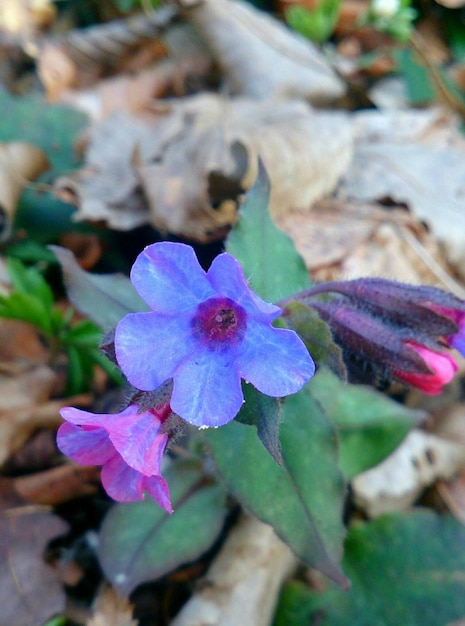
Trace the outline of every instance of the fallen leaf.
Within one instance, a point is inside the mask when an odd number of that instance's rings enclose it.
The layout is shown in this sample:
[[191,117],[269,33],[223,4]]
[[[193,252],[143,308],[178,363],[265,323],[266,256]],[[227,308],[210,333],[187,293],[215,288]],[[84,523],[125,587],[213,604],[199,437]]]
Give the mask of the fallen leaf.
[[94,609],[92,617],[86,622],[86,626],[137,626],[139,622],[132,618],[133,608],[126,597],[119,596],[112,587],[105,585],[99,591],[94,603]]
[[189,90],[188,83],[193,80],[207,82],[213,63],[210,54],[193,29],[187,24],[175,24],[168,29],[161,39],[166,51],[166,57],[136,72],[127,72],[99,81],[90,89],[75,89],[63,88],[56,96],[58,100],[85,112],[95,121],[102,120],[116,110],[123,111],[150,119],[154,116],[151,107],[154,100],[174,95],[183,97]]
[[288,547],[276,535],[272,528],[253,517],[243,516],[229,534],[226,541],[206,575],[205,584],[201,585],[173,621],[171,626],[203,626],[207,624],[240,624],[244,626],[268,626],[272,618],[279,589],[284,580],[297,568],[298,560]]
[[184,0],[177,3],[185,8],[184,15],[198,30],[225,75],[229,93],[261,99],[280,98],[304,98],[313,103],[327,102],[343,95],[345,91],[344,83],[331,68],[327,60],[314,44],[287,28],[282,22],[242,1],[218,0],[206,0],[194,3]]
[[52,0],[2,0],[1,4],[0,19],[0,30],[8,32],[9,34],[18,36],[18,40],[26,41],[31,40],[42,30],[52,25],[55,20],[57,10]]
[[115,114],[95,127],[91,135],[86,157],[87,165],[76,174],[60,178],[55,182],[55,193],[63,199],[79,205],[75,219],[93,221],[104,220],[114,229],[130,229],[148,222],[157,228],[191,240],[206,242],[221,238],[236,220],[236,212],[241,192],[251,186],[257,176],[258,156],[262,159],[272,183],[270,210],[275,217],[293,209],[309,210],[314,202],[332,191],[340,177],[347,168],[352,154],[352,131],[346,114],[316,112],[303,102],[259,102],[247,99],[228,100],[214,95],[202,95],[169,102],[169,108],[151,125],[123,114]]
[[464,196],[465,192],[465,180],[463,164],[465,155],[465,139],[459,130],[459,122],[437,110],[422,111],[366,111],[355,115],[356,134],[354,156],[351,165],[338,189],[338,197],[369,202],[388,197],[399,203],[405,203],[416,218],[425,222],[444,249],[448,261],[461,276],[465,277],[465,248],[463,244],[463,234],[465,230]]
[[360,276],[382,276],[416,284],[438,284],[461,295],[465,293],[452,277],[449,266],[444,261],[440,246],[423,225],[402,208],[330,198],[315,203],[311,212],[291,211],[277,218],[277,225],[292,238],[313,278],[318,281],[356,278]]
[[75,87],[87,87],[103,77],[123,71],[134,71],[166,55],[164,47],[160,42],[160,35],[172,19],[175,13],[171,7],[166,6],[148,16],[144,13],[132,16],[126,19],[116,20],[82,29],[68,31],[58,39],[47,41],[43,44],[38,54],[37,65],[38,74],[46,89],[49,100],[56,100],[63,90]]
[[441,479],[452,478],[465,464],[465,445],[444,439],[415,428],[410,432],[394,453],[377,466],[355,477],[352,483],[354,502],[370,517],[376,517],[385,513],[404,510],[411,506],[426,487]]
[[[45,153],[34,145],[23,142],[0,143],[0,210],[3,219],[7,221],[7,226],[11,226],[15,213],[18,200],[27,182],[33,180],[48,169],[49,165]],[[3,230],[9,231],[9,228],[2,227]]]
[[82,467],[70,463],[13,479],[13,486],[15,490],[24,500],[38,504],[52,506],[57,506],[71,500],[93,494],[98,491],[100,482],[100,472],[99,468],[91,466]]
[[67,531],[67,525],[59,518],[51,513],[25,506],[7,510],[0,514],[0,561],[3,565],[0,569],[0,602],[2,609],[0,616],[0,626],[36,626],[43,623],[49,618],[65,609],[65,595],[61,583],[53,570],[44,560],[44,551],[49,541]]

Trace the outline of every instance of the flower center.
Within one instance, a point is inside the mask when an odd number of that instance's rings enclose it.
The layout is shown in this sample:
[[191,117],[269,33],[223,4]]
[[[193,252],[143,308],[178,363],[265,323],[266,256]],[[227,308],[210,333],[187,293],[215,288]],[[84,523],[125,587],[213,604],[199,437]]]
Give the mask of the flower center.
[[231,345],[240,342],[245,335],[246,325],[246,312],[242,307],[229,298],[223,297],[216,297],[207,300],[199,305],[191,323],[194,333],[203,341],[215,349],[220,345]]

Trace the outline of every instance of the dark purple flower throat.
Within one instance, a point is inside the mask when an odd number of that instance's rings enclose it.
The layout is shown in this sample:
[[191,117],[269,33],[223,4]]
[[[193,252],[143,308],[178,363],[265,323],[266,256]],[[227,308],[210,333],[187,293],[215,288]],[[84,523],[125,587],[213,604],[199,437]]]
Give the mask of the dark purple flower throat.
[[244,336],[247,327],[245,310],[235,302],[229,298],[225,297],[213,297],[199,304],[191,323],[194,332],[200,340],[213,349],[217,349],[222,344],[226,346],[240,342]]

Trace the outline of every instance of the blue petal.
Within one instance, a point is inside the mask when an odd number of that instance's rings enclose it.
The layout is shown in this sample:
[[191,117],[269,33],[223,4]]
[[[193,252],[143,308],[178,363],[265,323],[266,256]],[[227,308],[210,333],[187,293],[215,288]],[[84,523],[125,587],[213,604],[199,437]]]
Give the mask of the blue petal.
[[76,426],[66,422],[59,427],[57,435],[57,444],[62,453],[69,457],[81,465],[102,465],[108,461],[115,453],[115,449],[109,439],[107,432],[102,428],[88,428]]
[[131,384],[141,390],[147,391],[156,389],[164,382],[172,377],[180,362],[186,358],[195,348],[190,323],[190,316],[186,315],[176,316],[163,316],[150,312],[130,314],[124,317],[117,326],[115,334],[115,348],[117,361],[123,372]]
[[233,356],[229,351],[219,352],[198,348],[195,354],[180,365],[176,373],[171,401],[171,409],[189,423],[199,427],[215,427],[223,425],[233,419],[240,409],[243,401],[240,379]]
[[137,258],[131,271],[131,281],[139,294],[156,313],[171,315],[194,309],[200,302],[213,296],[214,292],[207,279],[204,270],[200,267],[193,248],[184,244],[168,242],[161,242],[146,247]]
[[230,298],[242,306],[247,312],[263,322],[270,322],[282,313],[281,309],[273,304],[268,303],[264,301],[248,287],[242,268],[237,260],[232,256],[225,253],[216,257],[207,273],[207,277],[211,284],[215,289],[218,295],[223,295]]
[[246,337],[239,348],[241,353],[237,360],[241,376],[263,393],[275,397],[281,397],[292,394],[300,390],[313,375],[315,371],[315,365],[304,344],[295,332],[287,329],[278,329],[271,326],[259,323],[249,319]]

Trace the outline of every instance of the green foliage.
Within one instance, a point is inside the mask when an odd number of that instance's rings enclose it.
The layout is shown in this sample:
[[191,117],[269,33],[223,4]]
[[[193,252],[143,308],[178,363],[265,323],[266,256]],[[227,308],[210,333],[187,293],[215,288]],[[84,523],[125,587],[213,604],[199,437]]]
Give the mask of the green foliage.
[[282,416],[282,403],[281,399],[268,396],[260,393],[252,385],[244,384],[243,389],[245,402],[241,410],[236,419],[240,423],[256,426],[258,436],[267,450],[278,464],[282,463],[279,440],[279,428]]
[[226,244],[227,251],[239,260],[252,287],[260,296],[269,302],[275,302],[284,297],[307,288],[311,282],[303,260],[297,252],[291,239],[276,227],[269,214],[270,180],[261,162],[258,177],[253,187],[249,190],[241,207],[239,222],[230,235]]
[[223,526],[227,511],[225,504],[225,494],[220,485],[206,484],[199,463],[183,461],[170,466],[165,473],[169,486],[174,510],[172,515],[167,514],[152,500],[135,503],[115,505],[106,517],[100,535],[100,561],[107,577],[122,594],[127,594],[142,582],[163,576],[176,568],[197,558],[212,546]]
[[280,442],[283,464],[278,466],[257,439],[254,428],[233,422],[221,428],[205,430],[205,438],[218,470],[228,488],[245,508],[273,527],[277,533],[299,557],[340,584],[345,585],[345,579],[337,564],[341,556],[344,533],[342,514],[345,486],[337,465],[336,435],[333,427],[306,389],[288,398],[283,407]]
[[[75,149],[75,144],[88,122],[87,116],[75,109],[62,105],[51,105],[42,95],[14,96],[0,89],[0,108],[2,112],[2,123],[0,127],[0,141],[6,142],[15,141],[28,142],[44,150],[50,163],[50,170],[41,177],[40,181],[46,183],[53,181],[60,175],[70,171],[78,165]],[[30,189],[26,189],[21,198],[15,222],[15,228],[26,231],[35,242],[48,242],[71,228],[71,208],[49,194]]]
[[147,305],[138,295],[128,277],[121,274],[101,275],[92,274],[81,269],[70,250],[57,246],[49,246],[50,250],[55,254],[61,265],[67,289],[68,298],[77,309],[88,317],[103,330],[110,330],[128,313],[148,310]]
[[306,345],[315,362],[319,367],[326,366],[338,374],[341,378],[345,380],[347,375],[345,365],[343,361],[341,348],[333,342],[332,334],[328,324],[321,319],[315,310],[300,302],[294,301],[286,305],[284,313],[286,325],[297,332]]
[[423,413],[408,408],[369,387],[344,384],[338,377],[326,370],[320,370],[309,383],[310,391],[317,401],[323,406],[328,417],[336,426],[339,442],[339,464],[347,480],[379,463],[397,448],[412,427],[423,417]]
[[351,582],[351,588],[347,593],[329,582],[320,592],[311,590],[298,583],[290,583],[283,592],[273,626],[306,626],[317,622],[321,626],[346,626],[351,623],[360,626],[435,626],[448,624],[463,617],[465,613],[465,552],[452,546],[463,546],[465,541],[465,528],[452,517],[442,517],[432,512],[418,510],[405,514],[387,515],[367,523],[357,523],[350,528],[346,539],[343,567]]
[[92,383],[95,364],[99,364],[116,380],[120,381],[120,377],[113,366],[101,354],[98,347],[102,337],[100,329],[87,319],[72,324],[73,310],[69,307],[64,310],[55,305],[53,292],[39,270],[32,266],[27,268],[19,259],[9,257],[7,263],[7,267],[13,287],[12,293],[0,296],[0,317],[19,320],[33,325],[40,331],[50,350],[52,366],[59,353],[66,352],[68,359],[68,386],[67,391],[70,395],[86,388]]
[[139,7],[146,8],[148,4],[150,7],[154,9],[158,7],[162,4],[162,0],[148,0],[145,2],[142,0],[114,0],[115,4],[119,11],[124,12],[129,12],[134,9]]
[[404,49],[398,49],[393,52],[393,57],[396,63],[398,71],[402,76],[405,82],[408,100],[414,106],[424,105],[432,101],[435,96],[435,91],[427,68],[418,61],[410,49],[406,48]]
[[341,4],[340,0],[321,0],[313,11],[299,5],[291,6],[286,10],[285,18],[290,27],[312,41],[319,43],[325,42],[331,35],[336,25],[338,18]]
[[372,0],[369,9],[363,17],[361,21],[361,25],[369,25],[374,28],[400,42],[404,43],[408,41],[411,35],[413,28],[413,23],[417,16],[417,11],[411,7],[411,0]]

